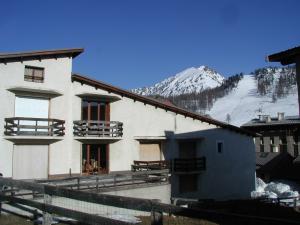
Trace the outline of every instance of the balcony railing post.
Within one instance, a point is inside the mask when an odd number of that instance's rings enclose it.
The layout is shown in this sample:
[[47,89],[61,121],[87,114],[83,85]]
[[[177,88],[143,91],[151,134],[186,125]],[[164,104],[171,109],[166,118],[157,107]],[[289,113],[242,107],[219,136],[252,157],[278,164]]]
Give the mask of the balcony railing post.
[[17,123],[17,135],[21,134],[20,133],[20,120],[18,118]]
[[35,123],[35,135],[37,135],[37,130],[38,124],[38,120],[36,118]]

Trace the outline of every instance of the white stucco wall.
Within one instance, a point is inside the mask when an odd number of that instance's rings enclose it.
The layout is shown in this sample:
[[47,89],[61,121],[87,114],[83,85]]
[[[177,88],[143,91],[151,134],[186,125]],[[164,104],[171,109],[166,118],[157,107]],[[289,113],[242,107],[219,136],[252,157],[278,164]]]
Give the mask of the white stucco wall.
[[[19,62],[0,63],[0,75],[1,79],[0,86],[0,100],[1,104],[0,117],[0,132],[1,136],[4,136],[4,118],[10,117],[14,117],[15,94],[7,89],[19,87],[32,89],[53,90],[61,93],[61,96],[50,99],[49,116],[51,118],[66,120],[66,134],[61,141],[50,145],[49,158],[49,174],[62,173],[66,173],[71,166],[72,144],[73,140],[72,127],[73,125],[71,120],[72,116],[72,102],[70,101],[72,93],[71,73],[72,63],[72,59],[65,56],[64,58],[35,60]],[[0,142],[0,170],[5,176],[10,177],[12,176],[12,161],[13,143],[1,137]],[[44,82],[40,83],[24,81],[24,71],[25,65],[45,68],[44,78]]]

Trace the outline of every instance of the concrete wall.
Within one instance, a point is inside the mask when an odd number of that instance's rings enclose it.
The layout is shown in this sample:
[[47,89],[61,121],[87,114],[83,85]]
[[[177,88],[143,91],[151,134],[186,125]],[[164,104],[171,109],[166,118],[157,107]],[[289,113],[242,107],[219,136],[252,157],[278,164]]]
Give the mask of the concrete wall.
[[[209,198],[221,200],[240,198],[250,198],[250,192],[255,189],[255,163],[254,142],[250,137],[219,128],[214,128],[216,129],[205,130],[189,133],[184,135],[199,137],[197,144],[197,157],[206,157],[206,170],[202,171],[198,176],[198,191],[189,193],[179,193],[179,179],[177,175],[172,176],[172,189],[172,197],[199,198]],[[217,153],[217,141],[223,141],[223,153]],[[173,138],[173,146],[177,146],[174,148],[176,151],[175,155],[178,155],[178,145]],[[174,135],[175,139],[178,135]]]
[[[296,150],[297,148],[299,153],[300,151],[300,149],[299,142],[296,143],[294,139],[294,136],[290,136],[288,135],[286,136],[287,144],[287,151],[291,156],[296,157],[298,156],[296,155],[295,154],[295,143],[296,145]],[[263,137],[264,143],[264,152],[270,152],[271,150],[270,145],[271,147],[271,140],[270,136],[265,136]],[[280,137],[278,136],[273,136],[274,140],[274,144],[277,148],[278,152],[280,151]],[[260,137],[256,137],[255,140],[255,148],[256,152],[260,152]],[[299,140],[300,140],[299,136],[298,139]]]

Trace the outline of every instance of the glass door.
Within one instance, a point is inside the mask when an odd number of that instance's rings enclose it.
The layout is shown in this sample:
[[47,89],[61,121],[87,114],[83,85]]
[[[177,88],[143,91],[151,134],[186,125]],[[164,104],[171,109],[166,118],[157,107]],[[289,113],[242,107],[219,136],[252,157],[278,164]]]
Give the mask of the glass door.
[[83,144],[82,147],[82,173],[87,174],[99,174],[108,173],[108,162],[109,160],[108,155],[108,151],[109,145],[107,144]]

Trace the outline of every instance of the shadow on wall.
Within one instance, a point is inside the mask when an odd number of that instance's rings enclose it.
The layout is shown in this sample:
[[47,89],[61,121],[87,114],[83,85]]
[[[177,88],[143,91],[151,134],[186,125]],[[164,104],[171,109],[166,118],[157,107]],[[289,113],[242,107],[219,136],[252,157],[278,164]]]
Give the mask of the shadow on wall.
[[206,163],[205,170],[195,171],[192,173],[184,173],[176,174],[172,173],[171,184],[172,182],[172,197],[189,198],[222,200],[235,199],[243,199],[250,198],[251,191],[255,190],[255,151],[254,138],[246,135],[234,132],[221,128],[210,129],[176,134],[171,131],[164,131],[167,138],[166,146],[164,154],[167,160],[172,160],[187,155],[181,151],[189,151],[188,148],[184,148],[180,143],[185,142],[195,142],[196,153],[194,158],[205,157]]

